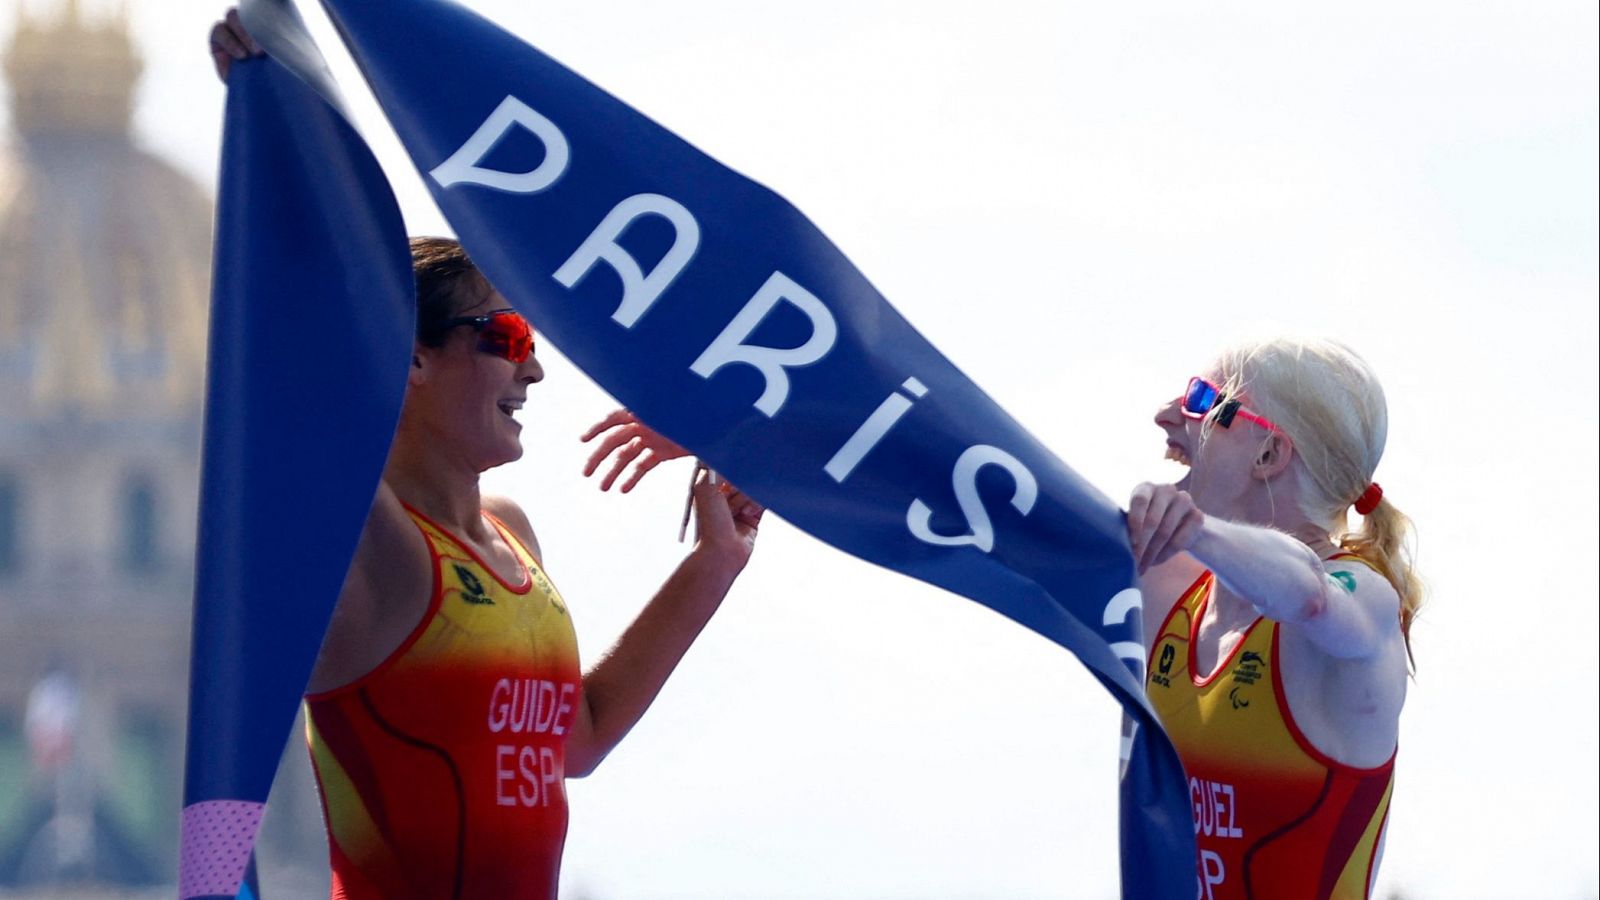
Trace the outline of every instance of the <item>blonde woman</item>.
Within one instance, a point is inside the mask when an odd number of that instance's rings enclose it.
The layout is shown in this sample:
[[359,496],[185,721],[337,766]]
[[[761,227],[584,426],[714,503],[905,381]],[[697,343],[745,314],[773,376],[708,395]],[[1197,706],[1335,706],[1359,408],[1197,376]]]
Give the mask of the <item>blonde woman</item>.
[[1147,691],[1187,769],[1198,844],[1197,895],[1201,898],[1361,898],[1369,896],[1381,850],[1392,785],[1399,716],[1407,692],[1409,624],[1420,601],[1420,588],[1403,545],[1410,525],[1373,479],[1386,439],[1387,417],[1382,389],[1368,366],[1348,348],[1330,341],[1275,340],[1230,348],[1159,410],[1154,421],[1166,434],[1168,456],[1190,467],[1176,485],[1139,484],[1129,502],[1128,525],[1143,597],[1148,660]]

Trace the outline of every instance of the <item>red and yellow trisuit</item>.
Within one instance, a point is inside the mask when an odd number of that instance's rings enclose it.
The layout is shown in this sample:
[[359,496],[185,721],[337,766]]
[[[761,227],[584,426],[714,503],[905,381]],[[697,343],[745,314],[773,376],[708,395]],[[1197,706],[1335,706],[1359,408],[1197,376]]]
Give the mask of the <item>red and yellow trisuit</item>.
[[1214,575],[1207,571],[1186,591],[1170,613],[1152,647],[1146,691],[1187,771],[1198,847],[1197,872],[1199,900],[1343,900],[1368,897],[1392,790],[1394,756],[1377,768],[1363,769],[1340,764],[1318,751],[1298,728],[1286,702],[1279,664],[1279,623],[1258,617],[1232,652],[1210,673],[1199,673],[1190,650],[1215,585]]
[[502,524],[485,513],[520,559],[519,579],[503,580],[464,543],[414,510],[407,510],[427,541],[433,561],[433,588],[427,614],[399,649],[373,672],[348,686],[306,698],[308,742],[328,824],[334,900],[480,898],[543,900],[555,897],[568,816],[564,781],[565,747],[582,694],[575,634],[564,603],[531,554]]

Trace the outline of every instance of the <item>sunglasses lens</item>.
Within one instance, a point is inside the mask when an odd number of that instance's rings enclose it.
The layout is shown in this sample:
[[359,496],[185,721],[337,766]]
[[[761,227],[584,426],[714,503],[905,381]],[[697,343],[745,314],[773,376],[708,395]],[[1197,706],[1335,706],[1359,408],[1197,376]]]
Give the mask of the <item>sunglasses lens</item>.
[[1182,404],[1183,412],[1196,416],[1203,416],[1211,409],[1217,399],[1218,393],[1214,386],[1200,378],[1192,378],[1190,382]]
[[519,364],[523,362],[531,355],[533,343],[533,333],[530,325],[521,315],[514,312],[500,312],[492,315],[479,333],[479,349]]

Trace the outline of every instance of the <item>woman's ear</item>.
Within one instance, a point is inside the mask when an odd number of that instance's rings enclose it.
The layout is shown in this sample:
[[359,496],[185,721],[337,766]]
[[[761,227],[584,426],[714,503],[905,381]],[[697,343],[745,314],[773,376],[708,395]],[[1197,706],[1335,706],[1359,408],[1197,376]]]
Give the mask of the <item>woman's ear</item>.
[[1276,477],[1287,469],[1294,455],[1293,443],[1281,431],[1272,431],[1262,443],[1252,466],[1252,476],[1258,480],[1267,481]]
[[410,367],[408,371],[408,385],[417,385],[426,381],[430,369],[428,362],[429,354],[427,348],[414,344]]

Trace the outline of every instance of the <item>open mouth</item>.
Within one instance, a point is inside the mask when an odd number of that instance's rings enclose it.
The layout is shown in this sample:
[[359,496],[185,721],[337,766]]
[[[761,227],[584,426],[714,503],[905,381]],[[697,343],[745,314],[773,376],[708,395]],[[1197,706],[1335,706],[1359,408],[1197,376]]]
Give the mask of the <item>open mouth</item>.
[[1185,466],[1191,466],[1191,461],[1189,456],[1185,449],[1180,445],[1174,442],[1169,441],[1166,448],[1165,459],[1171,460]]
[[500,400],[497,405],[498,409],[505,415],[514,418],[515,413],[521,410],[524,404],[523,400],[516,399]]

